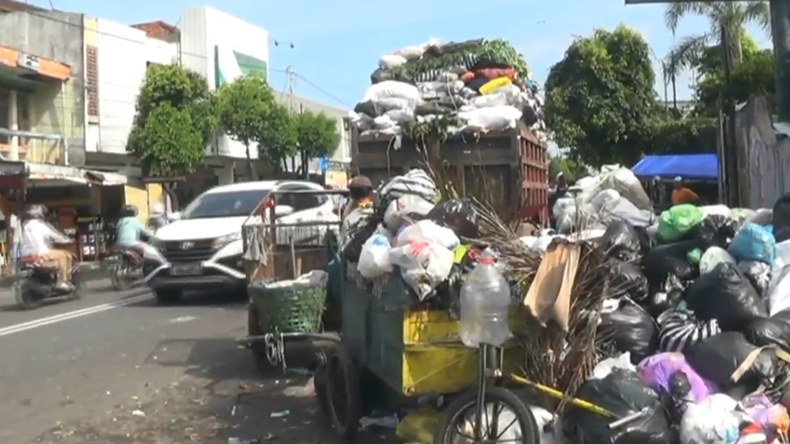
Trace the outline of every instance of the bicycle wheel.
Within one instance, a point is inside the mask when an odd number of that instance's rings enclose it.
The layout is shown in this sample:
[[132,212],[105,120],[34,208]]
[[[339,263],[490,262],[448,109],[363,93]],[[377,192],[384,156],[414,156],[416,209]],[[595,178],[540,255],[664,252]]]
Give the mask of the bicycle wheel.
[[[540,431],[535,418],[531,411],[517,395],[507,389],[500,387],[485,388],[484,407],[477,405],[477,390],[471,390],[461,395],[448,405],[442,416],[434,438],[434,444],[454,444],[458,442],[466,442],[472,444],[495,443],[540,444]],[[482,413],[481,439],[475,441],[474,436],[475,415],[479,407],[485,408]],[[458,436],[462,437],[463,441],[456,440]]]

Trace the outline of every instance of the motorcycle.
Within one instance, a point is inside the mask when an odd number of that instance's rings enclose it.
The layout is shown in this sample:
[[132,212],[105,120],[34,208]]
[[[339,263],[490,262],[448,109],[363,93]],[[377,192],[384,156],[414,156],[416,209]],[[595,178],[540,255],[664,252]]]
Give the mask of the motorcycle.
[[75,300],[81,297],[83,289],[83,284],[80,274],[81,263],[74,256],[71,272],[71,288],[63,289],[57,287],[57,280],[58,269],[49,261],[34,257],[29,258],[21,258],[19,262],[19,269],[15,275],[14,292],[16,302],[22,309],[32,309],[41,306],[46,300],[59,297],[64,297],[68,300]]
[[110,279],[114,290],[119,291],[127,290],[142,282],[143,274],[143,257],[142,253],[133,249],[120,249],[116,254],[106,259],[107,265],[110,272]]

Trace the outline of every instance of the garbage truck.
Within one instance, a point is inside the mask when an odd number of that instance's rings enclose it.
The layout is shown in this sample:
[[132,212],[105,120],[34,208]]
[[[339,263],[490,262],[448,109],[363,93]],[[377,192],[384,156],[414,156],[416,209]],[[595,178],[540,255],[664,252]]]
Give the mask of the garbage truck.
[[[496,132],[482,133],[473,137],[463,133],[451,136],[441,144],[439,155],[446,177],[452,181],[459,196],[475,198],[490,205],[499,213],[522,220],[535,219],[545,224],[548,219],[547,203],[548,199],[548,159],[546,146],[522,123],[515,128]],[[351,135],[351,172],[367,176],[375,186],[411,169],[426,167],[425,151],[418,142],[403,138],[398,149],[393,147],[393,137],[379,134],[363,134],[352,128]]]

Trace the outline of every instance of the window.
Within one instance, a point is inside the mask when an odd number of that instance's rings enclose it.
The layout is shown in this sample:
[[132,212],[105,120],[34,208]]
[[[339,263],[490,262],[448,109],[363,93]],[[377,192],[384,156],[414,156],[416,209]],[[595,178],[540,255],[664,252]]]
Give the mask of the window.
[[[28,94],[21,92],[17,92],[17,122],[18,130],[23,131],[31,131],[30,98]],[[10,90],[6,89],[0,89],[0,128],[10,128],[11,123],[9,112]],[[0,144],[10,144],[10,136],[0,135]],[[19,139],[20,146],[27,145],[27,139]]]
[[[295,211],[302,211],[319,207],[327,201],[327,196],[320,194],[284,194],[279,196],[277,200],[279,205],[288,205],[293,207]],[[313,191],[313,188],[299,185],[287,185],[280,188],[283,191]]]
[[248,216],[269,193],[269,190],[246,190],[242,191],[234,191],[205,193],[195,199],[182,213],[182,219],[193,219],[227,217],[239,217]]

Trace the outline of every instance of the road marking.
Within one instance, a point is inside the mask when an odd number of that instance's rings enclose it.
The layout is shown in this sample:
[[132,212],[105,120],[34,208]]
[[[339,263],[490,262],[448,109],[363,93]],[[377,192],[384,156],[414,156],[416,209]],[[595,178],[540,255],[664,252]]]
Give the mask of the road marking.
[[64,321],[88,315],[153,299],[153,294],[146,294],[127,298],[117,301],[81,309],[31,321],[6,327],[0,328],[0,337]]

